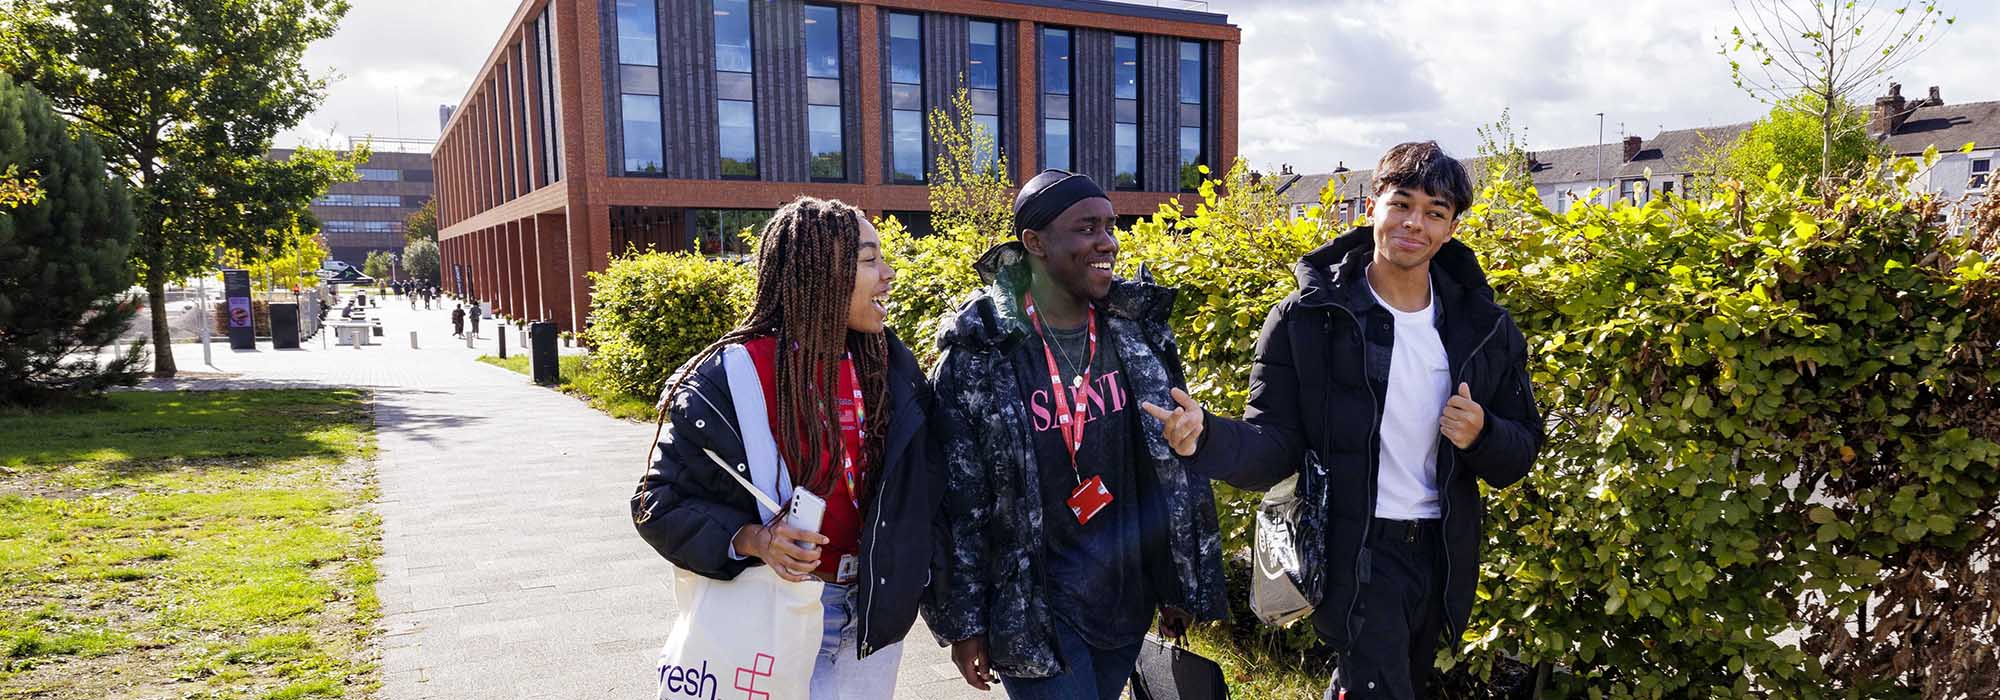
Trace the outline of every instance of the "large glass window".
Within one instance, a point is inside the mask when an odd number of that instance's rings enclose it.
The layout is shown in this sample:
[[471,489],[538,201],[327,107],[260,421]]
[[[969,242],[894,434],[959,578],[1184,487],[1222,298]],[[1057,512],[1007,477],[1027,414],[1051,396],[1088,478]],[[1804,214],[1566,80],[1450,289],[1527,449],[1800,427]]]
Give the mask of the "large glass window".
[[[653,0],[617,0],[617,26],[619,34],[619,63],[618,80],[622,112],[621,127],[623,150],[624,173],[630,175],[660,175],[663,167],[663,144],[658,59],[657,27]],[[544,60],[544,67],[553,67],[553,61]],[[553,49],[553,32],[548,46]]]
[[996,165],[1001,148],[1001,107],[1000,90],[1001,76],[999,36],[999,24],[987,21],[973,21],[969,23],[970,69],[968,73],[968,90],[973,109],[973,120],[984,129],[988,139],[987,148],[981,156],[981,166]]
[[374,168],[357,168],[356,173],[359,180],[364,181],[400,181],[402,177],[401,171],[396,169]]
[[1198,189],[1202,177],[1198,169],[1206,160],[1204,132],[1206,124],[1206,113],[1204,101],[1205,61],[1203,44],[1193,41],[1181,41],[1178,50],[1178,159],[1181,188],[1185,190]]
[[741,234],[747,228],[754,236],[771,217],[774,212],[767,210],[697,209],[688,211],[687,220],[690,225],[688,249],[701,255],[728,257],[747,257],[750,251],[748,243]]
[[1066,29],[1044,28],[1041,34],[1040,60],[1043,91],[1043,168],[1071,170],[1073,152],[1070,126],[1071,60],[1071,31]]
[[540,88],[539,112],[541,117],[538,121],[544,145],[542,153],[545,178],[548,182],[561,181],[561,138],[559,124],[560,117],[555,110],[558,79],[554,72],[554,57],[555,45],[552,30],[552,7],[546,7],[535,27],[538,52],[538,66],[537,77]]
[[714,20],[716,39],[716,76],[718,103],[718,132],[720,171],[723,178],[754,178],[758,175],[755,120],[753,43],[749,0],[714,0]]
[[805,64],[807,95],[808,146],[810,159],[810,177],[815,180],[837,181],[846,179],[843,133],[843,113],[841,82],[843,69],[841,60],[839,10],[833,6],[809,5],[805,7],[804,28],[806,41]]
[[655,95],[637,95],[627,94],[621,96],[623,120],[622,127],[624,138],[624,171],[629,174],[660,174],[663,162],[663,152],[660,98]]
[[923,182],[925,178],[926,142],[922,85],[922,30],[919,15],[894,13],[889,15],[889,48],[891,111],[892,180],[898,182]]
[[618,35],[619,63],[627,65],[658,66],[657,25],[654,0],[616,0],[616,23]]
[[1139,59],[1139,42],[1137,36],[1117,35],[1114,39],[1114,189],[1135,189],[1139,187]]
[[714,0],[714,21],[716,37],[715,58],[716,71],[751,73],[754,64],[750,15],[750,6],[748,0]]
[[740,178],[753,178],[757,176],[754,106],[748,101],[720,100],[718,104],[718,121],[721,173],[723,177]]

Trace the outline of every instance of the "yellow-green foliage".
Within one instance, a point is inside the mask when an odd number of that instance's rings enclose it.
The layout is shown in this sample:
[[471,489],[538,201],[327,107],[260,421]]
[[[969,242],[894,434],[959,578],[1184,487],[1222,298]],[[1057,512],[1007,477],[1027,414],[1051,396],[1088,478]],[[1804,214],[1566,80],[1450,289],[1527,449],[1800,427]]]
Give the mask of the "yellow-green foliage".
[[753,294],[754,270],[748,265],[681,252],[669,253],[632,251],[612,261],[605,272],[589,274],[593,287],[592,315],[583,337],[594,348],[593,366],[602,370],[616,390],[634,397],[656,398],[670,374],[687,359],[732,328],[742,318]]
[[[1576,674],[1568,689],[1612,698],[1829,697],[1917,697],[1993,697],[1994,646],[1966,629],[1992,630],[2000,599],[1995,573],[1973,566],[1995,555],[2000,483],[2000,251],[1943,233],[1932,221],[1939,205],[1906,187],[1921,166],[1903,161],[1883,175],[1846,184],[1830,200],[1770,183],[1723,189],[1712,202],[1660,197],[1642,206],[1577,206],[1562,215],[1547,211],[1525,183],[1496,182],[1461,229],[1528,338],[1535,384],[1550,419],[1547,448],[1527,481],[1489,496],[1488,545],[1469,639],[1471,666],[1481,670],[1501,653],[1557,664]],[[1803,646],[1779,636],[1801,633]]]
[[982,253],[994,243],[1012,238],[1004,233],[985,233],[965,227],[942,231],[929,236],[914,237],[894,218],[886,218],[875,221],[886,254],[897,272],[887,307],[888,324],[914,353],[922,367],[930,367],[937,355],[935,342],[938,334],[959,308],[981,284],[973,265]]

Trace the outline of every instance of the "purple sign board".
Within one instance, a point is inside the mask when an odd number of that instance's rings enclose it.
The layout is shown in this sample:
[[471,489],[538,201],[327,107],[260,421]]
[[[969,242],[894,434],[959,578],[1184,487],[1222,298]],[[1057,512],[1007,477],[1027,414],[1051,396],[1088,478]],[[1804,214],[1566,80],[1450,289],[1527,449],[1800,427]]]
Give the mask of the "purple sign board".
[[224,295],[228,312],[227,329],[232,349],[255,349],[254,322],[249,274],[247,270],[223,270]]

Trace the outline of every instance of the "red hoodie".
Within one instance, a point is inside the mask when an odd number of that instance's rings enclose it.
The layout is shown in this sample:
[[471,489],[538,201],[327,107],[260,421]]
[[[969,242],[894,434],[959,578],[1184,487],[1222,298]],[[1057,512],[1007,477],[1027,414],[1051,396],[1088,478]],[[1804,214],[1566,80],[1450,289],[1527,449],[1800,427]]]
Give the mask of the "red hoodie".
[[[856,498],[852,496],[845,479],[836,467],[836,475],[828,489],[814,492],[827,502],[820,532],[831,540],[823,549],[817,572],[836,576],[842,555],[857,555],[861,518]],[[775,364],[776,340],[771,337],[761,337],[747,341],[744,346],[758,371],[773,436],[781,435],[777,413]],[[864,485],[872,466],[867,463],[857,434],[842,431],[840,445],[846,453],[854,455],[857,486]],[[852,420],[859,419],[850,390],[842,391],[839,407],[842,416]],[[844,357],[837,371],[844,389],[852,367],[851,360]],[[826,468],[834,455],[823,455],[820,468]]]

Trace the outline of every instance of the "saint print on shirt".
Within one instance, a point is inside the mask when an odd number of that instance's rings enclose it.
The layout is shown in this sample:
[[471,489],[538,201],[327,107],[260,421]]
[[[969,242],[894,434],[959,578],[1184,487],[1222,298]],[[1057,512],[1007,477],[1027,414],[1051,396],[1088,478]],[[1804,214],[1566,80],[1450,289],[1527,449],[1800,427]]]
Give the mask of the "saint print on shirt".
[[[1105,416],[1118,413],[1125,410],[1128,400],[1119,378],[1119,371],[1114,370],[1101,376],[1093,376],[1085,390],[1088,406],[1086,410],[1085,425]],[[1058,427],[1056,405],[1049,388],[1045,386],[1032,391],[1030,409],[1033,430],[1037,432],[1052,430]]]

